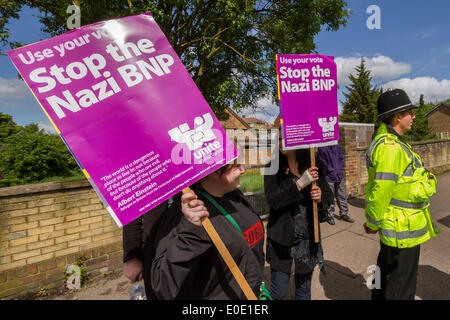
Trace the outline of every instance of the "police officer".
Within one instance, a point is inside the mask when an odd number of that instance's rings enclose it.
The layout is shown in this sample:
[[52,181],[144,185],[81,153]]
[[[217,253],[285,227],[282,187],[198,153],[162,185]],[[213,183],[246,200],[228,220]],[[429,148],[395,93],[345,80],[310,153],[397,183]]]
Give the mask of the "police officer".
[[365,211],[366,219],[364,226],[366,233],[371,234],[378,233],[381,241],[381,246],[376,265],[380,268],[381,288],[372,290],[372,299],[408,299],[413,300],[415,295],[420,248],[420,244],[435,236],[439,232],[433,222],[428,209],[428,200],[436,191],[436,177],[424,168],[420,158],[402,138],[405,133],[410,130],[415,116],[411,110],[418,106],[413,105],[405,92],[400,89],[392,89],[381,94],[377,102],[378,116],[378,121],[382,121],[366,155],[369,179],[366,188],[366,207]]

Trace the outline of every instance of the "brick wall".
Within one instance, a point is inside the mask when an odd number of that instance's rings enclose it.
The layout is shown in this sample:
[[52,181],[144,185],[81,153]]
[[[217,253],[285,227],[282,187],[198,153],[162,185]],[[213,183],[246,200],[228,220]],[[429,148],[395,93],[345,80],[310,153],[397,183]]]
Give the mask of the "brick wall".
[[54,182],[5,188],[0,189],[0,298],[10,299],[34,294],[42,288],[55,289],[64,289],[64,272],[68,266],[76,261],[79,255],[84,255],[89,277],[94,278],[105,272],[113,272],[122,268],[122,230],[117,227],[90,185],[86,180],[68,182]]
[[368,179],[365,158],[365,152],[368,148],[372,140],[372,136],[374,131],[374,124],[367,124],[349,123],[341,122],[339,125],[339,134],[340,138],[339,143],[343,151],[345,158],[345,163],[344,174],[347,194],[351,196],[360,195],[364,193],[365,185]]
[[417,153],[418,153],[425,167],[438,174],[446,171],[450,170],[450,140],[431,140],[433,141],[413,142],[411,143],[412,149]]

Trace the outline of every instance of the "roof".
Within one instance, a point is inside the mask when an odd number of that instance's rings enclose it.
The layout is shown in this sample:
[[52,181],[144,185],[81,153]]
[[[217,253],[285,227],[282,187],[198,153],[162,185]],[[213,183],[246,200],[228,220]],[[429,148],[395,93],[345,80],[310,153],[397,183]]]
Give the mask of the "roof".
[[232,110],[232,108],[231,108],[227,106],[226,108],[225,106],[225,110],[229,112],[230,116],[233,116],[240,122],[248,129],[250,129],[250,127],[247,122],[242,119],[237,113]]
[[437,109],[442,106],[445,107],[449,107],[450,109],[450,100],[446,100],[448,101],[442,102],[438,104],[425,114],[426,118],[427,117],[433,112]]
[[257,118],[247,117],[243,117],[242,120],[249,124],[258,124],[262,125],[267,128],[271,127],[270,126],[270,125],[267,121],[258,119]]

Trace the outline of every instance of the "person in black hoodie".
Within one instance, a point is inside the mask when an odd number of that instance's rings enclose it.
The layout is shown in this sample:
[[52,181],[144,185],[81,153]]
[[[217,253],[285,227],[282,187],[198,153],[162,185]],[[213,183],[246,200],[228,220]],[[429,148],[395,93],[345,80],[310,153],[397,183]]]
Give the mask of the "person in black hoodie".
[[[155,256],[151,269],[151,282],[153,291],[158,299],[206,299],[237,300],[246,298],[244,294],[201,224],[202,217],[208,217],[235,261],[249,285],[257,297],[263,277],[264,259],[263,247],[264,239],[264,229],[261,220],[245,199],[239,188],[239,176],[245,171],[240,165],[228,164],[191,186],[192,192],[185,194],[179,199],[175,200],[173,204],[160,218],[155,243]],[[218,208],[213,202],[217,202],[233,218],[234,222],[230,221]]]
[[[316,157],[317,167],[310,167],[310,153],[309,149],[282,151],[280,145],[279,164],[279,171],[273,175],[265,175],[264,180],[265,195],[270,208],[270,212],[267,230],[266,256],[271,268],[271,282],[269,291],[273,299],[283,300],[286,295],[293,261],[295,266],[296,300],[311,300],[311,280],[314,267],[318,264],[321,271],[323,271],[323,252],[321,243],[314,243],[313,206],[313,201],[317,202],[320,223],[327,220],[327,209],[332,200],[332,193],[325,179],[322,162]],[[311,182],[316,182],[316,186],[312,187]]]
[[169,201],[165,201],[123,227],[123,263],[124,261],[123,275],[130,280],[130,284],[143,279],[145,288],[146,296],[148,300],[156,299],[151,289],[150,278],[150,268],[154,255],[153,241],[158,224],[159,219],[167,209]]

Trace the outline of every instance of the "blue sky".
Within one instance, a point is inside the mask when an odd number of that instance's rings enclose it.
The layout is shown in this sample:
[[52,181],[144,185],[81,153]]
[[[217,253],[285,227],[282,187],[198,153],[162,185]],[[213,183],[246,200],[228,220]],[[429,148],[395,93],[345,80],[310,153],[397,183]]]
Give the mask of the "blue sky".
[[[403,88],[414,102],[418,101],[420,94],[424,93],[426,102],[435,102],[450,98],[450,21],[448,17],[450,10],[450,0],[432,0],[428,1],[418,0],[347,0],[348,7],[352,12],[347,26],[336,32],[323,31],[316,37],[317,53],[334,56],[338,66],[338,82],[340,86],[337,97],[341,102],[344,98],[342,93],[348,83],[348,76],[360,62],[361,57],[365,58],[367,67],[372,71],[373,84],[386,88],[393,87]],[[44,128],[50,128],[50,124],[40,107],[22,81],[17,80],[17,72],[7,56],[0,55],[0,112],[11,114],[16,123],[23,125],[33,122],[38,123]],[[40,25],[36,16],[38,12],[25,8],[19,20],[14,20],[9,24],[14,40],[26,43],[32,43],[49,37],[40,31]],[[272,121],[278,113],[278,107],[268,100],[262,99],[260,103],[260,110],[255,113],[249,110],[243,110],[245,115]],[[369,30],[366,23],[372,13],[365,12],[370,5],[378,5],[381,14],[380,29]]]

